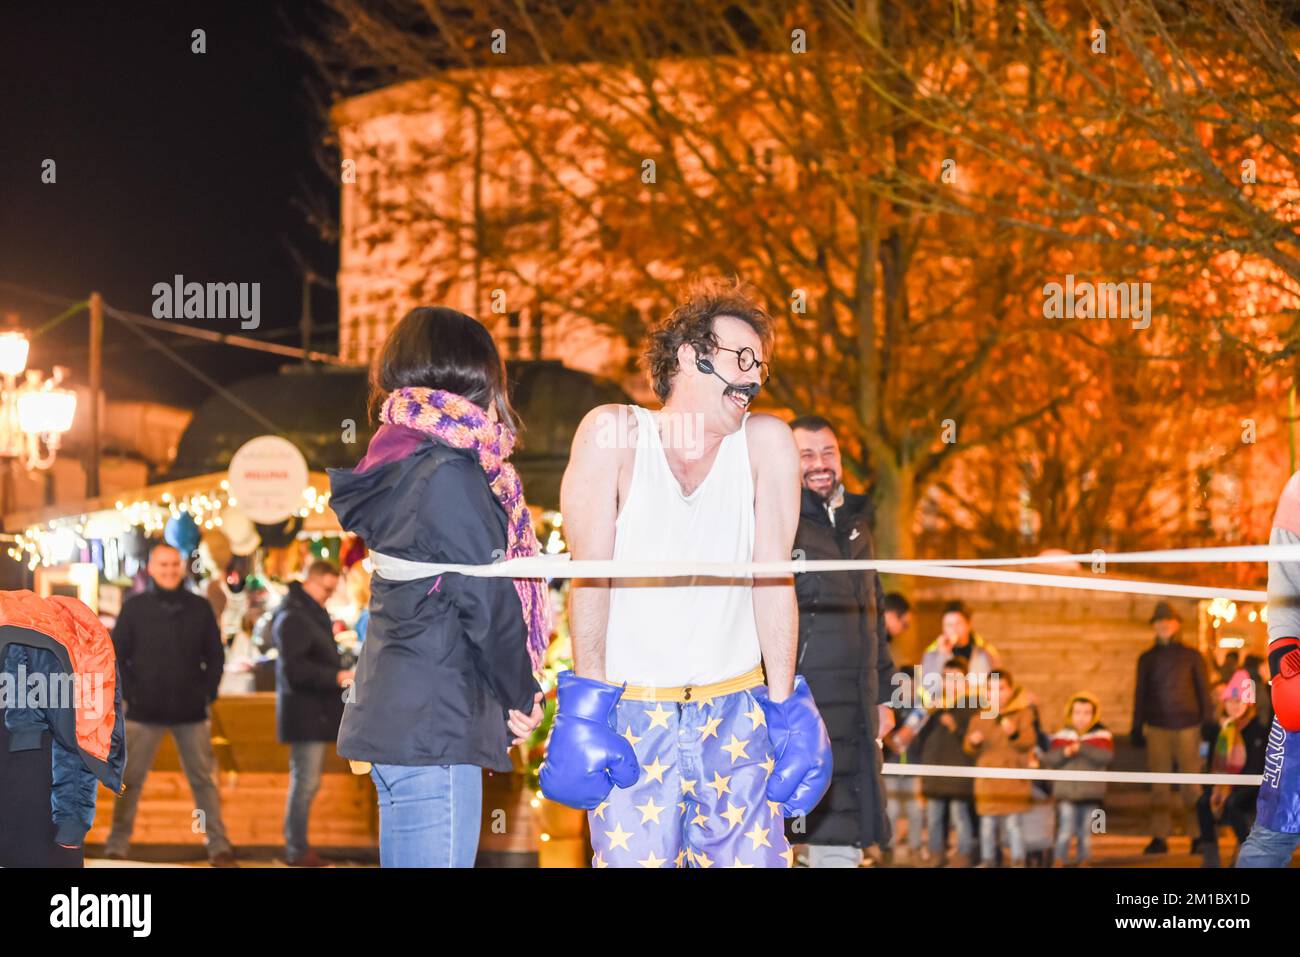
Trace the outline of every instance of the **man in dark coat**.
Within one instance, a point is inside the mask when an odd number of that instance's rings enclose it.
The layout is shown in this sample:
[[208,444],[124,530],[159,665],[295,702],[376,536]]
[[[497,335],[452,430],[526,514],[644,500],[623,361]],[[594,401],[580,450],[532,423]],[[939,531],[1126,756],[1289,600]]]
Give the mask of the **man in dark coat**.
[[[828,794],[806,819],[794,818],[789,825],[792,842],[809,844],[809,866],[859,867],[864,847],[888,844],[890,831],[879,767],[881,760],[877,739],[892,728],[893,713],[889,706],[894,666],[888,645],[882,585],[875,571],[806,574],[795,577],[799,610],[799,638],[796,670],[807,680],[833,743],[834,774]],[[803,416],[790,423],[800,452],[803,487],[801,514],[795,542],[796,553],[808,559],[874,559],[872,532],[874,513],[869,498],[844,491],[838,442],[829,421],[817,416]]]
[[126,856],[142,788],[164,734],[172,733],[196,803],[197,827],[204,834],[209,859],[214,866],[235,866],[233,850],[227,838],[222,819],[211,740],[209,706],[216,698],[224,667],[224,650],[215,616],[208,600],[185,589],[182,555],[171,545],[159,544],[152,548],[147,564],[148,584],[145,590],[126,599],[112,632],[123,685],[127,755],[123,792],[114,805],[112,829],[106,843],[106,857],[120,860]]
[[[1206,664],[1199,652],[1181,642],[1181,616],[1167,601],[1159,601],[1150,620],[1157,642],[1138,658],[1131,738],[1136,747],[1146,745],[1148,769],[1153,772],[1172,772],[1196,773],[1203,770],[1200,749],[1203,725],[1215,722],[1215,713],[1209,697]],[[1171,784],[1154,784],[1152,788],[1152,840],[1143,851],[1147,854],[1167,853],[1171,822]],[[1186,817],[1186,834],[1197,834],[1195,811],[1200,786],[1183,784],[1179,786]]]
[[338,586],[339,572],[330,562],[319,560],[309,566],[302,582],[290,582],[288,592],[274,613],[271,628],[277,653],[277,731],[280,742],[290,745],[290,781],[285,817],[286,859],[290,866],[323,867],[327,862],[307,843],[310,807],[319,788],[326,748],[336,741],[344,706],[342,689],[352,681],[353,673],[341,667],[330,616],[324,607]]

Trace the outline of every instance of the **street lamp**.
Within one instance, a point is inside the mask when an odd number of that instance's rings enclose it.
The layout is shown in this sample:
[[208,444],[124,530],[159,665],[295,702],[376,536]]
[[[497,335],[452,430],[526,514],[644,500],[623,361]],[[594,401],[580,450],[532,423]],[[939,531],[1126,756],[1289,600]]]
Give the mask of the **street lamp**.
[[55,461],[62,437],[71,428],[76,406],[75,392],[59,387],[69,370],[55,365],[50,378],[44,379],[40,371],[26,369],[30,342],[22,332],[10,329],[0,333],[0,371],[4,384],[0,400],[0,458],[19,460],[27,470],[48,469]]

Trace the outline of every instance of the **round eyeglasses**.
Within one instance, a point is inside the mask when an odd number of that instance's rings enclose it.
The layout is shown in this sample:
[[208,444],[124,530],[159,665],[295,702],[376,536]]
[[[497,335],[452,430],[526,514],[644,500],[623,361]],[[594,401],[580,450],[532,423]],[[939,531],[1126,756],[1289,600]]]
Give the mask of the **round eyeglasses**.
[[760,384],[766,384],[771,374],[770,364],[759,361],[751,348],[743,347],[738,350],[719,346],[715,347],[720,351],[724,351],[736,354],[738,358],[738,366],[741,372],[748,372],[756,366],[760,367]]

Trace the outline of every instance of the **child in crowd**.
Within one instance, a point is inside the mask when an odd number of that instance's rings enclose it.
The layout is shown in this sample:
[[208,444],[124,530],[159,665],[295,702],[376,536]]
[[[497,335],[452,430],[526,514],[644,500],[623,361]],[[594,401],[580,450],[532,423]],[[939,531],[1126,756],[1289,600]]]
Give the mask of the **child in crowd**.
[[[1245,669],[1238,669],[1219,692],[1223,714],[1211,761],[1211,773],[1246,774],[1262,774],[1269,730],[1257,720],[1255,683]],[[1259,789],[1255,787],[1238,787],[1227,785],[1214,785],[1204,789],[1197,803],[1197,813],[1200,826],[1200,849],[1204,868],[1221,867],[1217,833],[1219,825],[1231,826],[1239,846],[1249,834]]]
[[[1042,767],[1064,770],[1101,771],[1111,765],[1115,755],[1112,734],[1101,721],[1099,699],[1085,690],[1072,695],[1065,709],[1065,726],[1052,736],[1050,745],[1041,758]],[[1090,854],[1090,836],[1105,794],[1105,781],[1055,781],[1053,790],[1057,800],[1058,821],[1054,867],[1069,866],[1069,854],[1072,837],[1076,845],[1074,865],[1087,866]]]
[[[941,694],[930,716],[907,751],[918,764],[969,766],[972,762],[961,746],[967,727],[978,708],[978,701],[967,699],[965,664],[958,659],[950,659],[943,665]],[[972,782],[969,777],[922,777],[921,791],[925,802],[928,851],[927,866],[938,867],[944,862],[949,826],[956,828],[957,854],[948,860],[949,867],[969,866],[973,860],[975,841],[971,812]]]
[[[884,783],[892,832],[891,845],[891,865],[900,866],[923,862],[927,856],[923,848],[924,834],[924,800],[920,792],[920,779],[910,776],[884,775]],[[895,709],[896,725],[882,740],[885,763],[904,764],[918,760],[908,752],[930,715],[924,704],[925,692],[913,679],[913,670],[905,666],[894,675],[894,694],[900,703]]]
[[[971,719],[963,744],[966,753],[974,757],[976,766],[994,768],[1025,768],[1033,766],[1033,753],[1037,743],[1029,697],[1024,689],[1016,687],[1010,674],[1004,670],[988,674],[989,710],[980,712]],[[1025,865],[1025,848],[1021,815],[1030,809],[1031,781],[1027,779],[977,778],[974,783],[975,808],[980,817],[980,867],[994,867],[1001,836],[1005,835],[1009,844],[1011,865],[1018,868]]]

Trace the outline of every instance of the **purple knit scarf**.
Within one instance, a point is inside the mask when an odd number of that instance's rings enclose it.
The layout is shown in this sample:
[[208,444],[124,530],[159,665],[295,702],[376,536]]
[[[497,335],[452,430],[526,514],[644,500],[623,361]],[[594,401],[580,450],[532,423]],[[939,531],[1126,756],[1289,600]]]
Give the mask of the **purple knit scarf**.
[[[451,392],[418,387],[405,387],[390,393],[382,407],[380,419],[387,423],[404,426],[426,433],[453,447],[473,450],[494,494],[508,515],[508,558],[536,556],[540,551],[518,473],[507,460],[513,449],[516,436],[509,428],[489,418],[481,407],[462,396]],[[519,596],[527,629],[527,648],[534,671],[540,668],[550,640],[552,621],[548,590],[543,579],[514,578],[514,585]]]

